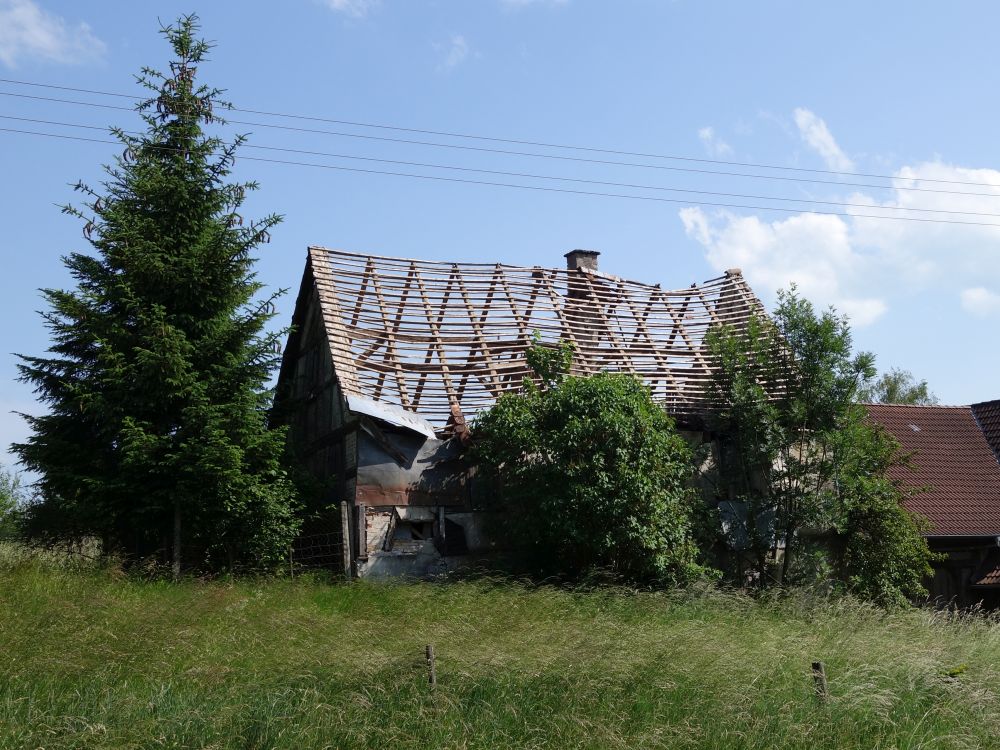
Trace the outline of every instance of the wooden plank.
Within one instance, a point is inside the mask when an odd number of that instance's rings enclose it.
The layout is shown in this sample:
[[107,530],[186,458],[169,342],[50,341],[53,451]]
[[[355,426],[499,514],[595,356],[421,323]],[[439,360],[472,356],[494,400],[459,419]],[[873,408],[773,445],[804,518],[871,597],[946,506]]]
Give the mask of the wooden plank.
[[[609,367],[630,371],[644,379],[673,411],[691,409],[703,398],[699,384],[707,381],[713,371],[699,343],[712,325],[729,318],[724,299],[751,294],[740,279],[729,275],[682,290],[667,290],[603,273],[583,274],[562,269],[506,266],[498,263],[473,264],[432,262],[313,249],[309,252],[331,361],[345,391],[395,403],[424,415],[439,428],[447,424],[451,405],[458,402],[469,413],[489,404],[501,393],[518,387],[529,371],[525,360],[533,329],[540,330],[546,342],[563,337],[578,346],[573,372],[587,375]],[[589,317],[598,335],[593,347],[583,345],[581,329]],[[568,302],[562,284],[571,282],[584,291]],[[713,302],[720,293],[724,298],[718,310]]]
[[489,373],[494,391],[492,395],[499,396],[502,391],[499,375],[495,368],[493,360],[490,356],[485,343],[485,337],[482,325],[476,318],[475,310],[459,271],[456,266],[455,273],[456,283],[467,313],[476,333],[476,342],[485,359],[486,367]]
[[395,338],[392,331],[385,300],[379,281],[373,267],[372,270],[371,283],[377,299],[379,309],[385,325],[386,333],[386,362],[393,367],[396,373],[396,384],[401,403],[404,408],[409,408],[411,404],[405,378],[398,355]]
[[353,560],[351,546],[350,517],[350,509],[347,501],[341,501],[340,506],[341,534],[342,550],[343,572],[346,579],[351,580],[353,576],[352,567]]
[[[622,296],[633,318],[636,322],[636,332],[632,343],[636,343],[636,338],[641,333],[646,339],[650,346],[650,352],[660,366],[664,379],[675,385],[676,383],[671,372],[671,368],[668,361],[654,339],[645,321],[645,316],[641,316],[636,308],[630,295],[624,294]],[[652,303],[652,295],[647,306]]]
[[446,392],[458,403],[451,377],[447,355],[441,342],[440,320],[444,313],[444,305],[438,310],[439,318],[435,320],[430,300],[423,282],[416,270],[414,264],[414,271],[421,300],[428,323],[432,333],[431,338],[431,344],[428,348],[426,363],[430,361],[432,348],[435,350],[441,364],[440,368],[441,378],[444,384]]
[[[325,313],[322,317],[328,344],[331,350],[339,350],[349,355],[351,351],[350,341],[344,336],[342,331],[343,319],[341,315],[339,295],[331,278],[327,278],[328,292],[321,295],[318,288],[315,293],[315,299],[321,306],[324,313],[329,312],[335,322],[332,326]],[[337,369],[337,376],[342,388],[348,392],[358,392],[357,377],[356,370],[345,361]],[[319,257],[314,258],[311,253],[309,262],[314,269],[315,276],[317,264],[322,264],[323,260]]]
[[587,282],[590,288],[592,304],[590,306],[597,314],[606,332],[606,337],[614,350],[620,361],[625,362],[630,373],[635,374],[636,370],[630,356],[622,347],[615,332],[613,331],[605,310],[604,301],[600,299],[594,280],[590,274],[580,274]]

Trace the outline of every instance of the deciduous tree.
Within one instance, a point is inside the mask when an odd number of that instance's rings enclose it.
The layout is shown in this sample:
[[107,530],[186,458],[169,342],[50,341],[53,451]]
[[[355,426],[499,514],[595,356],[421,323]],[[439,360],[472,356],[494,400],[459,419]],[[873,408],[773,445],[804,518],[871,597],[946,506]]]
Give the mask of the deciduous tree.
[[870,383],[865,385],[861,389],[858,397],[860,401],[872,403],[930,405],[937,404],[939,399],[930,391],[926,380],[917,381],[910,371],[896,368],[892,368]]
[[475,456],[482,476],[494,486],[506,538],[538,572],[577,576],[599,570],[630,580],[674,582],[706,571],[696,563],[698,551],[692,534],[690,514],[694,502],[692,451],[661,407],[653,402],[648,389],[632,375],[603,373],[588,377],[567,376],[573,351],[567,344],[549,349],[536,344],[527,357],[540,382],[525,381],[524,392],[504,395],[475,423]]
[[[710,388],[718,409],[714,427],[722,442],[719,464],[720,496],[736,505],[725,527],[732,547],[752,558],[758,583],[789,582],[797,555],[821,553],[844,585],[870,598],[887,601],[918,595],[932,556],[921,534],[920,521],[902,507],[903,493],[888,477],[888,468],[904,459],[895,440],[868,423],[865,408],[857,404],[858,394],[875,377],[874,358],[868,353],[854,354],[848,321],[831,310],[819,313],[793,289],[780,292],[773,316],[754,314],[743,328],[723,326],[711,331],[706,342],[718,366]],[[772,563],[780,558],[781,564],[775,575]]]

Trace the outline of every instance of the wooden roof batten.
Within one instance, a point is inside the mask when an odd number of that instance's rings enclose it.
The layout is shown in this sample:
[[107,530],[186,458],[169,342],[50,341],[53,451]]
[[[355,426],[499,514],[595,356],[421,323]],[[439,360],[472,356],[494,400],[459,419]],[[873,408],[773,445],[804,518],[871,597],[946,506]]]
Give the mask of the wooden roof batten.
[[561,269],[485,263],[441,262],[360,254],[311,245],[308,260],[336,374],[345,394],[398,405],[418,414],[440,430],[445,430],[456,406],[468,417],[493,404],[502,393],[520,389],[523,378],[533,376],[525,357],[535,330],[546,345],[569,339],[578,348],[573,370],[582,375],[606,371],[634,374],[651,386],[654,397],[678,418],[703,414],[710,405],[706,387],[713,374],[713,363],[704,348],[705,335],[714,326],[729,324],[739,327],[763,308],[736,269],[701,284],[672,291],[587,268]]

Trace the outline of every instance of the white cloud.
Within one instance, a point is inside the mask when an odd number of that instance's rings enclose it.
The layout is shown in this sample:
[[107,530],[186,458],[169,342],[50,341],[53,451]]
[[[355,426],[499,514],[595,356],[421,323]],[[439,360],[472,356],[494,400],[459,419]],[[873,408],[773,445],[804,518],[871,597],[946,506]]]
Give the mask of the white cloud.
[[453,35],[450,40],[447,46],[438,46],[445,54],[444,59],[441,65],[442,69],[451,69],[462,63],[468,56],[470,52],[470,47],[467,41],[463,35]]
[[708,154],[717,158],[731,155],[734,152],[730,145],[716,135],[713,127],[709,126],[705,126],[698,130],[698,136]]
[[983,287],[973,287],[962,290],[960,294],[961,304],[964,309],[971,314],[984,317],[1000,312],[1000,294]]
[[853,324],[858,327],[862,327],[872,324],[888,310],[888,305],[883,299],[875,298],[858,299],[848,298],[840,298],[834,306],[841,312],[847,315]]
[[[833,216],[804,212],[785,218],[771,219],[686,208],[679,213],[688,235],[703,246],[709,264],[718,271],[741,266],[749,283],[765,300],[790,282],[797,282],[804,295],[821,305],[833,304],[860,326],[872,323],[885,314],[894,300],[917,295],[960,300],[965,311],[982,316],[1000,311],[1000,291],[1000,265],[996,261],[1000,238],[1000,227],[976,226],[974,222],[1000,224],[1000,219],[976,214],[996,214],[1000,189],[1000,171],[959,167],[936,161],[902,167],[895,173],[891,193],[883,200],[867,193],[833,196],[829,199],[852,203],[861,207],[844,209],[848,216]],[[889,215],[936,220],[938,222],[885,220],[868,217]],[[919,182],[917,178],[972,183],[977,185]],[[953,212],[936,214],[894,210],[903,208]],[[982,195],[932,192],[937,189]],[[902,189],[919,186],[928,192]],[[943,223],[948,219],[971,224]],[[839,211],[839,207],[825,207],[821,210]]]
[[822,306],[835,305],[840,311],[850,315],[855,324],[861,326],[871,324],[887,310],[887,304],[878,296],[861,296],[851,293],[857,276],[863,274],[867,261],[851,247],[848,224],[840,217],[806,213],[771,222],[752,216],[738,216],[729,212],[720,212],[711,217],[698,207],[681,209],[680,216],[688,234],[705,247],[708,262],[717,272],[739,266],[750,285],[764,297],[768,296],[794,282],[804,296]]
[[106,45],[93,34],[88,24],[82,22],[72,25],[60,16],[47,12],[32,0],[0,0],[0,62],[13,69],[22,59],[36,59],[65,64],[76,64],[98,59],[105,53]]
[[326,4],[333,10],[354,18],[363,18],[372,10],[380,5],[380,0],[324,0]]
[[823,120],[810,110],[798,107],[794,112],[794,119],[800,135],[803,140],[823,158],[828,168],[837,171],[854,171],[854,163],[843,151],[839,146]]

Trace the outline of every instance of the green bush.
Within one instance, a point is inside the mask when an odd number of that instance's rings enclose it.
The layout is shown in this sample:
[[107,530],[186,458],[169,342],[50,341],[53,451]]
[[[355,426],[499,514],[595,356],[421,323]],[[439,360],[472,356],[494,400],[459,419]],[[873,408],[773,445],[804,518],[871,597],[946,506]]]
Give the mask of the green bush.
[[838,578],[853,594],[886,606],[905,605],[908,600],[924,598],[928,593],[922,582],[934,574],[930,563],[940,556],[930,552],[923,534],[929,527],[927,520],[906,510],[902,503],[906,496],[900,486],[889,477],[888,470],[902,460],[898,442],[882,429],[863,422],[859,416],[854,424],[843,431],[837,446],[841,464],[837,478],[838,502],[834,523],[842,543],[835,547],[834,563]]
[[536,344],[528,357],[542,384],[526,381],[522,392],[504,395],[475,423],[473,454],[482,475],[491,485],[498,504],[503,534],[535,572],[573,577],[602,570],[627,580],[671,582],[704,572],[696,563],[698,552],[691,530],[690,511],[696,499],[690,483],[693,473],[693,452],[662,408],[654,403],[647,388],[632,375],[605,373],[587,377],[567,376],[572,350],[566,345],[548,350]]
[[19,512],[24,500],[23,486],[21,478],[16,472],[0,467],[0,539],[7,539],[17,536],[19,532]]
[[[724,437],[718,469],[718,498],[734,501],[743,508],[742,519],[732,525],[728,541],[736,549],[738,539],[754,565],[757,585],[807,583],[833,576],[840,586],[879,604],[894,604],[927,595],[920,581],[930,574],[934,557],[921,533],[922,519],[908,512],[902,504],[906,494],[889,478],[889,469],[903,460],[898,443],[889,435],[869,425],[866,408],[857,404],[861,394],[869,392],[875,372],[873,355],[854,352],[849,321],[832,310],[817,312],[809,301],[799,296],[794,288],[778,292],[778,305],[770,317],[754,313],[744,327],[721,326],[709,332],[706,343],[717,367],[709,390],[718,407],[713,426]],[[736,581],[746,581],[742,555],[731,555]],[[776,576],[771,568],[779,558],[782,565]]]

